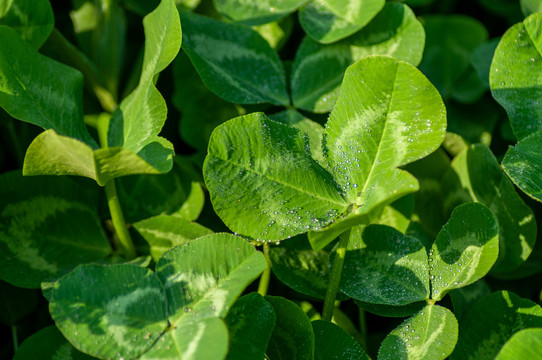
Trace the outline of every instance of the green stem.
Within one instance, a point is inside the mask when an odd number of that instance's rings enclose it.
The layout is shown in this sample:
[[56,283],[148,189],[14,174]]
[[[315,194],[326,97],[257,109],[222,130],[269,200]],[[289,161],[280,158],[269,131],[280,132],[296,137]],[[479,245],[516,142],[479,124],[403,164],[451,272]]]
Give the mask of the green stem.
[[329,282],[326,293],[323,310],[322,319],[327,321],[331,321],[333,316],[333,312],[335,305],[335,301],[340,281],[346,252],[350,236],[351,231],[350,229],[341,234],[341,236],[333,263]]
[[365,313],[364,309],[360,307],[358,307],[359,313],[358,312],[359,318],[359,322],[360,332],[362,343],[361,345],[367,353],[367,325]]
[[126,225],[118,197],[114,180],[113,178],[105,184],[105,190],[108,204],[111,215],[114,228],[119,240],[120,250],[127,258],[132,259],[136,257],[135,247],[134,246]]
[[18,349],[18,338],[17,329],[15,325],[12,325],[11,327],[12,337],[13,343],[14,353],[16,353]]
[[269,245],[268,243],[264,243],[263,248],[263,252],[266,260],[267,266],[260,278],[259,286],[258,289],[258,293],[263,296],[266,296],[268,290],[271,272],[271,265],[269,257]]

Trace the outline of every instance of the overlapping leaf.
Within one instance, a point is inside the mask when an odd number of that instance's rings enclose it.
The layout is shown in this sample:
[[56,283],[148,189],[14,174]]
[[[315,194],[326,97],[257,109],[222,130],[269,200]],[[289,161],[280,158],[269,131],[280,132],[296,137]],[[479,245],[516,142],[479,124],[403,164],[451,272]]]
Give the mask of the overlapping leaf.
[[[165,121],[167,109],[165,102],[154,85],[154,77],[173,60],[180,48],[181,34],[179,19],[173,0],[163,0],[157,8],[143,20],[146,36],[146,46],[142,72],[138,87],[121,104],[109,121],[109,130],[102,129],[108,136],[101,141],[104,148],[95,150],[78,139],[87,140],[87,144],[95,144],[84,128],[81,105],[77,107],[77,111],[69,111],[70,117],[66,127],[80,130],[84,135],[75,136],[61,131],[55,127],[39,135],[29,147],[25,158],[24,171],[25,175],[53,174],[58,175],[77,175],[89,177],[97,181],[99,185],[104,185],[113,178],[128,175],[144,173],[162,173],[170,170],[173,163],[173,145],[163,138],[157,136]],[[107,128],[107,118],[100,126]],[[57,100],[55,104],[62,104],[62,100]],[[55,155],[50,158],[43,158],[51,154]],[[60,96],[67,96],[64,90]],[[43,67],[38,69],[43,74]],[[79,83],[77,89],[81,92]]]
[[[244,288],[264,270],[266,264],[262,254],[258,252],[243,239],[227,234],[218,234],[202,237],[165,253],[156,266],[156,273],[138,266],[125,264],[109,266],[87,265],[78,267],[55,283],[50,304],[50,312],[58,327],[76,348],[99,358],[134,358],[143,355],[141,359],[188,359],[197,354],[211,358],[222,358],[227,354],[228,334],[226,326],[220,318],[224,316]],[[209,341],[215,342],[213,347],[208,347]]]
[[379,351],[378,360],[402,360],[413,359],[441,360],[447,358],[452,352],[457,341],[458,335],[458,326],[457,321],[451,311],[443,307],[436,305],[427,305],[425,308],[393,330],[383,341]]
[[20,36],[24,40],[37,50],[44,43],[54,27],[54,17],[51,5],[48,0],[2,0],[0,3],[0,25],[6,25],[12,27]]
[[385,1],[381,0],[312,0],[299,11],[299,21],[305,32],[314,39],[322,43],[331,43],[346,37],[354,33],[359,30],[364,26],[381,10],[384,5]]
[[497,218],[499,226],[499,257],[492,271],[496,273],[504,273],[512,271],[524,262],[530,254],[534,246],[537,235],[537,227],[534,215],[532,211],[517,194],[512,184],[503,172],[491,150],[484,145],[478,144],[470,147],[461,153],[453,160],[450,172],[445,176],[444,183],[448,193],[445,204],[448,211],[459,203],[471,200],[479,202],[487,206]]
[[455,208],[448,222],[443,227],[429,252],[431,287],[431,296],[433,300],[441,300],[448,291],[471,284],[487,274],[497,259],[499,248],[499,231],[497,221],[489,209],[479,203],[466,203]]
[[235,21],[250,25],[258,25],[276,21],[294,11],[300,6],[308,0],[264,0],[260,1],[242,0],[214,0],[217,10],[227,17]]
[[530,300],[522,298],[513,293],[505,291],[500,291],[487,296],[476,303],[466,312],[460,323],[460,331],[457,346],[449,359],[456,360],[466,360],[475,359],[479,360],[494,359],[501,348],[512,335],[520,330],[531,327],[542,327],[542,308]]
[[29,178],[22,177],[17,171],[1,175],[0,181],[0,278],[16,286],[30,288],[39,288],[42,281],[55,280],[78,265],[103,259],[111,253],[111,248],[104,234],[98,214],[96,201],[92,198],[95,194],[85,192],[84,188],[68,178],[47,178],[43,177]]
[[514,334],[504,345],[499,352],[495,360],[533,359],[539,357],[542,352],[542,330],[541,326],[536,328],[532,328],[521,330]]
[[367,355],[361,346],[347,333],[340,327],[331,322],[321,320],[317,320],[312,322],[315,339],[315,355],[314,360],[368,360]]
[[285,73],[277,53],[270,46],[257,32],[248,27],[235,24],[229,24],[191,13],[183,12],[181,16],[184,31],[183,50],[187,53],[203,81],[214,93],[228,101],[243,104],[270,102],[277,105],[289,105],[289,97],[286,91]]
[[405,5],[397,3],[387,3],[380,13],[365,27],[355,35],[333,45],[322,45],[308,37],[303,40],[297,51],[290,80],[292,91],[292,99],[295,106],[302,109],[319,113],[331,111],[337,100],[344,73],[347,67],[356,61],[366,56],[376,54],[389,55],[417,66],[421,60],[424,46],[425,34],[422,26],[416,19],[412,10]]

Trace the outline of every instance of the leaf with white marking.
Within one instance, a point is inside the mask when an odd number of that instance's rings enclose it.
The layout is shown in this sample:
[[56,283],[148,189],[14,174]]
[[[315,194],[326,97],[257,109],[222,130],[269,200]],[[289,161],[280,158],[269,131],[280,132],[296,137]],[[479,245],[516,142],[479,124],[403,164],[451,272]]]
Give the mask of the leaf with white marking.
[[24,177],[18,172],[11,172],[0,175],[0,278],[16,286],[30,288],[39,288],[42,281],[55,280],[78,265],[103,259],[112,252],[102,228],[97,209],[96,194],[88,191],[71,179],[58,177]]
[[149,270],[135,265],[115,265],[111,266],[83,265],[61,278],[55,283],[50,304],[50,314],[63,334],[79,351],[101,358],[135,358],[148,350],[168,327],[166,299],[161,283],[157,276]]
[[489,209],[480,203],[466,203],[455,208],[449,220],[439,233],[429,253],[429,268],[431,283],[431,296],[433,300],[440,301],[450,290],[466,286],[475,282],[487,274],[497,259],[499,248],[499,230],[497,221]]
[[33,46],[34,48],[39,49],[46,40],[53,29],[54,25],[54,17],[52,8],[49,0],[8,0],[2,2],[0,10],[0,25],[6,25],[11,27],[17,31],[21,38]]
[[140,233],[150,246],[150,254],[156,262],[167,250],[179,245],[186,244],[192,240],[202,236],[212,234],[213,231],[199,224],[180,217],[168,215],[160,215],[136,222],[132,226]]
[[393,330],[383,341],[378,354],[378,360],[441,360],[447,358],[452,352],[456,344],[458,337],[458,323],[451,311],[443,307],[436,305],[427,305],[426,307]]
[[277,54],[257,32],[246,26],[222,22],[187,12],[182,12],[181,17],[183,25],[183,49],[188,55],[203,81],[211,91],[228,101],[241,104],[262,103],[267,102],[278,105],[289,105],[289,98],[286,88],[285,72]]
[[279,20],[294,11],[308,0],[260,0],[256,1],[252,0],[213,0],[218,11],[228,18],[234,21],[243,23],[247,25],[259,25],[268,23]]
[[512,292],[500,291],[486,296],[474,304],[463,316],[460,323],[460,333],[456,347],[450,359],[455,360],[493,360],[503,346],[514,333],[523,329],[535,327],[542,327],[542,308],[530,300],[522,298]]
[[497,261],[492,269],[492,273],[511,273],[529,257],[535,244],[537,236],[537,225],[533,212],[517,193],[513,185],[506,176],[494,155],[488,147],[481,144],[477,144],[470,147],[455,157],[450,170],[443,179],[443,189],[446,189],[445,206],[445,211],[449,213],[456,206],[466,201],[476,201],[482,203],[490,209],[497,219],[499,228],[499,255]]
[[321,44],[306,36],[297,50],[290,79],[292,91],[292,99],[295,106],[302,109],[318,113],[331,111],[337,100],[344,73],[349,65],[366,56],[376,54],[391,56],[417,66],[421,60],[425,41],[425,35],[423,27],[410,8],[403,4],[388,2],[382,10],[370,23],[357,33],[349,38],[335,44],[327,45]]
[[383,7],[386,1],[381,0],[313,0],[299,10],[299,21],[305,32],[315,40],[324,43],[331,43],[344,38],[363,28]]

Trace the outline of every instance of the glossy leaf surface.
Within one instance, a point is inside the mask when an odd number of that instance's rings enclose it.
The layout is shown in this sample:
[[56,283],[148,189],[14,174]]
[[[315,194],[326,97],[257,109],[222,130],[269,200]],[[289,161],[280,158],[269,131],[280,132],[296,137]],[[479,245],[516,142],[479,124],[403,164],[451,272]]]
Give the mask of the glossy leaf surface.
[[363,230],[363,242],[360,248],[347,251],[339,289],[343,293],[357,300],[369,303],[400,306],[429,298],[429,276],[427,266],[428,261],[426,251],[422,244],[416,239],[402,234],[393,228],[381,225],[371,225]]
[[433,300],[441,300],[448,291],[471,284],[478,280],[487,274],[497,259],[499,251],[499,230],[497,221],[489,209],[480,203],[466,203],[455,208],[451,215],[449,220],[443,227],[429,252],[429,261],[431,285],[431,296]]
[[313,0],[300,9],[299,17],[299,21],[305,32],[315,40],[324,43],[331,43],[346,37],[361,29],[365,25],[381,10],[385,2],[381,0]]
[[542,328],[538,327],[536,328],[531,328],[522,330],[517,332],[506,342],[497,355],[496,360],[530,359],[530,358],[534,359],[540,356],[542,352]]
[[[540,99],[542,95],[542,34],[540,30],[542,26],[542,13],[536,13],[527,18],[523,23],[516,24],[504,34],[495,52],[490,72],[490,83],[492,95],[507,111],[514,134],[518,141],[542,129],[542,106],[540,106]],[[514,53],[513,57],[508,55]]]
[[368,360],[368,357],[362,347],[347,333],[340,327],[334,323],[322,320],[317,320],[312,322],[315,339],[315,360]]
[[408,319],[392,331],[383,341],[378,354],[378,359],[383,360],[387,359],[392,360],[414,359],[441,360],[447,358],[452,352],[457,341],[458,335],[458,326],[457,321],[451,311],[438,305],[428,305],[415,315]]
[[499,226],[499,257],[492,271],[496,273],[504,273],[512,271],[524,262],[530,254],[534,246],[537,235],[537,227],[533,212],[525,203],[517,193],[512,184],[503,172],[491,150],[484,145],[478,144],[470,147],[461,153],[453,160],[451,171],[445,176],[444,185],[448,192],[446,203],[446,211],[450,211],[452,207],[465,201],[477,201],[487,206],[497,218]]
[[15,171],[1,175],[0,181],[0,278],[16,286],[30,288],[39,288],[42,281],[55,280],[78,265],[103,259],[112,252],[104,233],[98,215],[96,202],[92,198],[97,194],[85,190],[71,179],[43,177],[25,178]]
[[230,343],[227,360],[240,360],[248,358],[264,358],[268,343],[275,324],[276,317],[273,306],[260,295],[256,293],[251,293],[239,299],[238,299],[228,313],[225,320],[228,326],[230,334]]
[[460,359],[465,360],[475,359],[479,360],[494,359],[501,348],[514,333],[525,328],[542,326],[542,308],[530,300],[524,299],[511,292],[501,291],[487,296],[476,303],[466,312],[460,323],[460,333],[457,345],[451,357],[452,360]]
[[308,37],[303,40],[297,51],[290,80],[292,91],[292,99],[295,106],[302,109],[319,113],[331,111],[337,100],[344,73],[348,66],[366,56],[377,54],[391,56],[417,66],[421,59],[424,45],[425,35],[422,25],[416,19],[411,9],[404,5],[397,3],[387,3],[382,10],[369,24],[356,34],[342,41],[332,45],[323,45]]
[[272,121],[259,112],[246,116],[235,118],[216,128],[211,137],[208,155],[204,164],[204,175],[206,184],[210,191],[214,209],[226,224],[235,232],[258,239],[279,240],[304,232],[311,228],[323,226],[333,220],[335,216],[345,210],[347,205],[331,175],[311,158],[308,140],[305,134],[295,128]]
[[214,93],[228,101],[243,104],[268,102],[278,105],[289,105],[289,98],[286,90],[285,73],[277,54],[257,32],[245,26],[221,22],[186,12],[182,12],[181,17],[184,31],[183,50],[187,53],[203,81]]

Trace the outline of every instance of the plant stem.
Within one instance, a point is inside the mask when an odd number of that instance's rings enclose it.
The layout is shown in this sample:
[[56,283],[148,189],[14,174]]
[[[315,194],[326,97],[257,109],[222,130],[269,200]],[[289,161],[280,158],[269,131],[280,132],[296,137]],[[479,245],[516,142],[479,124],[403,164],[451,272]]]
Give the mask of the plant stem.
[[340,239],[332,267],[330,278],[325,297],[322,319],[327,321],[331,321],[333,316],[333,312],[335,305],[335,301],[340,281],[346,252],[350,236],[351,231],[350,229],[341,234]]
[[12,337],[13,343],[14,353],[16,353],[18,349],[18,340],[17,327],[14,325],[11,326]]
[[111,215],[114,228],[119,240],[120,250],[127,258],[131,259],[136,257],[135,247],[134,246],[126,225],[123,214],[118,197],[114,180],[113,178],[105,184],[105,190],[108,204]]
[[367,353],[367,325],[365,313],[365,310],[360,307],[358,307],[359,323],[361,338],[363,342],[361,345]]
[[266,260],[267,266],[260,278],[259,286],[258,289],[258,293],[263,296],[267,295],[269,284],[271,272],[271,265],[269,257],[269,244],[264,242],[263,247],[263,252]]

